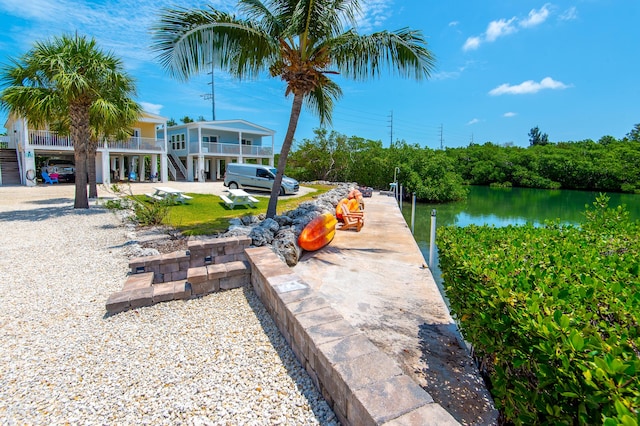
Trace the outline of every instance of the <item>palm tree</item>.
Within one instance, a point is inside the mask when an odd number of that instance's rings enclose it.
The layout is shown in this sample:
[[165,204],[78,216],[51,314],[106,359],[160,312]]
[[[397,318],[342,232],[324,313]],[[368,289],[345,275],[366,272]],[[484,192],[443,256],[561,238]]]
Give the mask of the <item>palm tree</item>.
[[161,64],[175,78],[186,80],[192,75],[209,69],[212,63],[238,78],[256,77],[267,70],[272,77],[280,77],[286,84],[285,96],[294,95],[288,127],[282,146],[277,168],[277,173],[267,211],[267,217],[274,217],[282,179],[303,103],[319,116],[321,124],[330,124],[334,102],[342,95],[341,88],[327,75],[338,74],[357,80],[379,76],[384,67],[388,67],[403,76],[419,79],[428,78],[434,65],[434,59],[421,32],[404,28],[395,32],[383,31],[367,35],[358,34],[355,28],[355,19],[360,11],[359,0],[239,0],[239,9],[247,18],[243,18],[211,8],[203,10],[166,9],[154,29],[154,47]]
[[[96,157],[98,145],[106,139],[113,138],[120,140],[127,140],[131,135],[131,127],[140,116],[141,108],[135,101],[118,93],[113,93],[112,96],[98,98],[92,104],[90,110],[90,135],[87,146],[86,166],[89,189],[89,198],[97,198]],[[69,116],[62,117],[62,121],[52,124],[51,128],[61,134],[69,134],[70,130]]]
[[[76,173],[74,208],[88,208],[87,187],[87,153],[90,148],[90,141],[92,125],[92,110],[102,100],[117,107],[123,105],[123,101],[136,93],[132,80],[123,70],[122,62],[110,53],[105,53],[97,47],[94,39],[88,40],[85,36],[71,36],[63,35],[44,42],[36,42],[33,48],[19,59],[4,67],[0,76],[4,89],[0,98],[2,107],[27,119],[32,126],[39,127],[46,124],[59,125],[66,122],[73,142]],[[106,120],[94,129],[111,128]],[[119,112],[115,117],[121,117]]]

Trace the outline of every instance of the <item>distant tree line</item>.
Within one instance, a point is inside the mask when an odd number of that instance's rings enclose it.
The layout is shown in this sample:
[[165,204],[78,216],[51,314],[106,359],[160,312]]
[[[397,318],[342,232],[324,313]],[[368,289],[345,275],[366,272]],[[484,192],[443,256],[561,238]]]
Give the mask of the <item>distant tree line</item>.
[[640,192],[640,124],[637,124],[622,140],[606,135],[597,141],[587,140],[572,142],[549,142],[548,135],[541,133],[538,126],[530,130],[530,147],[502,146],[488,142],[484,144],[471,144],[466,147],[435,150],[400,140],[384,148],[381,141],[374,141],[354,136],[349,137],[334,131],[316,128],[314,139],[305,139],[295,145],[287,167],[287,174],[303,181],[323,180],[356,182],[379,189],[386,189],[396,176],[407,194],[415,193],[420,201],[442,202],[465,199],[467,191],[465,185],[484,185],[549,189],[574,189],[613,192]]

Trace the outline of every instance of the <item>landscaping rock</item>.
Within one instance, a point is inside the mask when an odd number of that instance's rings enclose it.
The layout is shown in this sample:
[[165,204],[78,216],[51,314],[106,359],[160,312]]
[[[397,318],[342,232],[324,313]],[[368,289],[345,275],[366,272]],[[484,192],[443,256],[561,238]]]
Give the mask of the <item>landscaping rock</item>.
[[349,193],[358,184],[350,183],[340,183],[333,189],[311,201],[301,203],[296,209],[286,212],[271,219],[266,219],[264,214],[258,215],[248,215],[238,219],[232,219],[228,230],[220,237],[248,235],[252,240],[252,246],[271,246],[272,250],[289,266],[296,266],[303,250],[297,244],[298,237],[306,225],[315,218],[325,213],[335,214],[336,206],[340,200],[347,197]]

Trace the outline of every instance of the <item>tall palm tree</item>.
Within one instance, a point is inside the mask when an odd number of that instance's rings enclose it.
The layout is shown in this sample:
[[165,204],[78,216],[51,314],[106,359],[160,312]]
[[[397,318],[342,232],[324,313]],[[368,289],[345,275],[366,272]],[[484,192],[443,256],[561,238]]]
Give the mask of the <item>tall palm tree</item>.
[[142,110],[139,104],[127,96],[122,96],[123,92],[117,91],[110,98],[100,98],[93,103],[90,113],[91,133],[87,150],[87,163],[89,186],[89,198],[97,198],[96,165],[95,157],[100,140],[113,138],[119,140],[124,140],[129,139],[132,135],[132,126],[139,118]]
[[91,131],[91,109],[98,98],[114,100],[114,93],[120,100],[136,94],[132,81],[123,70],[122,62],[110,53],[106,53],[97,47],[94,39],[76,35],[72,36],[63,35],[44,42],[36,42],[33,48],[18,60],[14,60],[3,68],[0,77],[4,89],[0,98],[1,105],[10,111],[26,118],[32,126],[38,127],[51,123],[59,123],[68,121],[70,133],[74,146],[76,173],[74,208],[88,208],[86,163]]
[[[139,104],[118,91],[114,93],[106,93],[101,95],[108,95],[97,99],[92,103],[90,110],[90,135],[87,146],[87,157],[86,162],[89,190],[89,198],[97,198],[96,162],[97,149],[101,141],[113,138],[119,140],[126,140],[132,136],[132,126],[140,116],[142,110]],[[70,124],[67,115],[62,121],[54,124],[51,128],[62,134],[70,134]]]
[[174,77],[185,80],[194,74],[209,69],[211,62],[238,78],[256,77],[267,70],[272,77],[280,77],[286,84],[285,96],[294,95],[287,131],[283,142],[266,217],[274,217],[282,179],[303,103],[319,116],[321,124],[330,124],[334,102],[342,95],[341,88],[327,75],[338,74],[357,80],[379,76],[382,70],[387,67],[403,76],[419,79],[428,78],[434,65],[434,59],[421,32],[404,28],[395,32],[384,31],[363,35],[357,33],[355,20],[360,11],[359,0],[239,0],[239,9],[244,18],[210,8],[204,10],[168,9],[163,11],[158,24],[154,26],[154,48],[162,65]]

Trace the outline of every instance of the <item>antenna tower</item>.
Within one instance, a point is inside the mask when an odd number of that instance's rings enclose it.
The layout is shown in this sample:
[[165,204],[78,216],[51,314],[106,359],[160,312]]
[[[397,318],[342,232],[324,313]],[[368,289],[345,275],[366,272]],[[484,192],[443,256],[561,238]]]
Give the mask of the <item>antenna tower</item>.
[[212,60],[211,65],[211,71],[207,74],[212,76],[211,77],[211,81],[208,83],[211,87],[211,91],[212,92],[201,95],[205,100],[211,100],[212,106],[212,120],[214,121],[216,120],[215,111],[215,100],[214,77],[214,64]]

